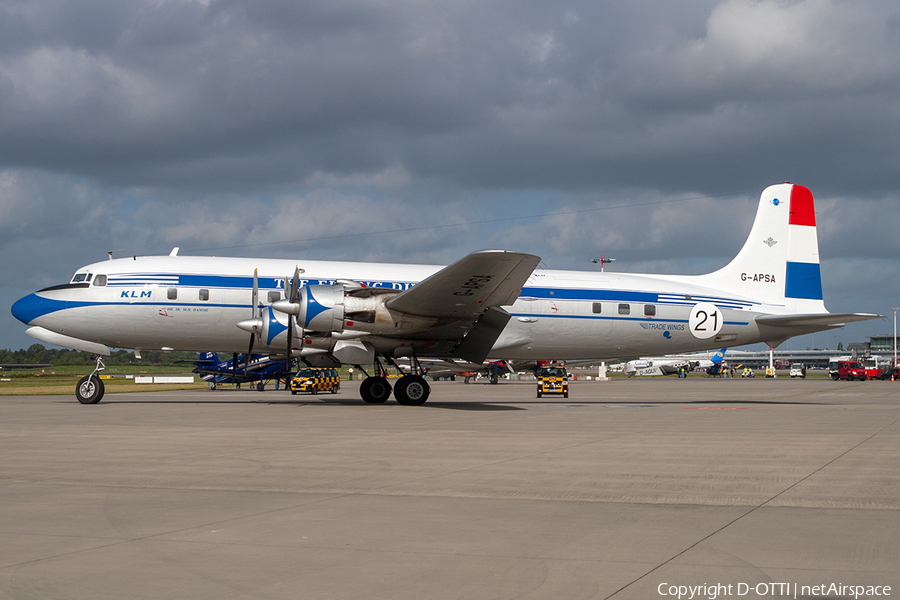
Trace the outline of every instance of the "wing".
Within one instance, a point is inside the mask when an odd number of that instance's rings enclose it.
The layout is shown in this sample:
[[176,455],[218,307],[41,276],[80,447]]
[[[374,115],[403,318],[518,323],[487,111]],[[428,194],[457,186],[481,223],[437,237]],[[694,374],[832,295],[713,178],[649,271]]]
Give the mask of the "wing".
[[534,255],[496,250],[486,250],[472,253],[422,281],[413,287],[389,299],[385,304],[389,309],[413,315],[444,318],[454,318],[477,317],[491,307],[510,305],[517,299],[523,286],[541,259]]
[[421,317],[436,318],[448,323],[456,323],[451,329],[460,332],[457,342],[449,352],[450,356],[476,363],[482,363],[511,316],[500,307],[514,303],[526,281],[540,261],[539,256],[496,250],[487,250],[473,253],[427,278],[411,288],[387,300],[385,304],[390,310]]

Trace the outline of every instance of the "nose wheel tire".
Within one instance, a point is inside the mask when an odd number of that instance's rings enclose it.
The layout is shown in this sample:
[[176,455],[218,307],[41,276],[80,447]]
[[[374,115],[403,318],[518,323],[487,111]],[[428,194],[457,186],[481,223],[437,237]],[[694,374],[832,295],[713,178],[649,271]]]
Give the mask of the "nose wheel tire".
[[414,375],[407,375],[400,378],[395,385],[394,390],[396,401],[402,405],[417,406],[423,405],[426,401],[430,393],[430,386],[423,377]]
[[365,379],[360,386],[360,394],[362,398],[366,403],[381,404],[386,402],[389,398],[391,394],[391,387],[386,378],[373,376]]
[[105,387],[102,381],[97,376],[91,375],[87,375],[80,379],[76,387],[76,397],[81,404],[97,404],[102,398],[105,391]]

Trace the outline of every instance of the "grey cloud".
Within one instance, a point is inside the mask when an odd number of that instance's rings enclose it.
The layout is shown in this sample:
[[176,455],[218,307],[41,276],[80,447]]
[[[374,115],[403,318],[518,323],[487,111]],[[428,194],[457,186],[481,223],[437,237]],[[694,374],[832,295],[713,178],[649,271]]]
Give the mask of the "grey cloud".
[[[77,170],[120,185],[142,185],[158,180],[173,188],[290,184],[315,172],[354,173],[401,164],[414,175],[478,186],[525,188],[547,186],[572,188],[601,185],[676,185],[720,191],[740,173],[787,171],[803,176],[823,163],[841,177],[868,158],[868,177],[886,187],[896,179],[889,160],[877,160],[876,147],[896,146],[885,137],[884,124],[898,125],[884,94],[895,91],[897,37],[889,24],[867,32],[866,25],[897,18],[890,4],[701,2],[674,9],[667,4],[548,7],[540,3],[352,3],[234,2],[100,3],[40,4],[7,12],[29,25],[30,37],[2,69],[0,112],[5,113],[0,157],[22,166]],[[819,141],[841,150],[823,155]]]
[[[895,2],[700,0],[688,2],[491,2],[337,1],[54,0],[0,3],[0,183],[0,248],[18,258],[8,267],[32,288],[67,277],[77,267],[120,247],[135,253],[168,252],[175,244],[187,248],[231,247],[237,254],[443,263],[476,248],[501,247],[537,252],[553,267],[582,268],[598,252],[619,254],[618,269],[697,273],[725,263],[745,238],[757,196],[767,184],[788,180],[810,186],[819,203],[820,237],[827,290],[847,306],[870,303],[858,290],[880,285],[877,273],[899,268],[890,224],[898,201],[900,14]],[[734,193],[730,198],[518,221],[499,218]],[[828,277],[828,268],[844,268],[849,260],[871,261],[878,268],[856,270],[861,278]],[[319,231],[341,237],[298,244]],[[370,236],[357,234],[403,229],[403,233]],[[884,305],[894,289],[876,293]]]

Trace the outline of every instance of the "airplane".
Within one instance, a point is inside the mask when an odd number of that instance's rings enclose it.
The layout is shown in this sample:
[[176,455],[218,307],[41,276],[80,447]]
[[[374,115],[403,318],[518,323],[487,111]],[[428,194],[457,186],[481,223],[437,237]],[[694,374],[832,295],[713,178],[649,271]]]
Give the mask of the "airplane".
[[[477,250],[448,266],[301,260],[178,256],[178,247],[167,256],[138,256],[101,261],[79,268],[69,282],[39,290],[14,302],[12,312],[37,340],[96,354],[96,369],[76,384],[76,399],[85,404],[98,402],[104,391],[98,375],[111,347],[133,349],[139,358],[141,349],[259,353],[299,359],[312,366],[355,365],[366,375],[359,392],[365,403],[385,403],[392,393],[400,405],[425,404],[431,390],[417,362],[419,358],[459,359],[478,364],[489,360],[598,359],[693,352],[763,342],[774,348],[790,337],[840,327],[846,323],[884,317],[868,313],[828,313],[823,299],[813,194],[805,187],[784,182],[763,190],[749,236],[735,258],[719,270],[703,275],[638,274],[537,269],[539,256],[504,250]],[[393,386],[383,375],[384,368],[405,355],[416,365],[412,372],[399,378]],[[361,368],[372,364],[372,375]]]
[[235,384],[239,386],[244,383],[253,384],[260,391],[264,390],[266,384],[273,380],[289,379],[292,375],[286,360],[272,360],[268,355],[252,354],[249,361],[244,354],[235,354],[231,359],[223,360],[214,352],[202,352],[197,360],[183,361],[196,365],[192,372],[200,375],[201,379],[209,383],[211,388],[215,389],[218,384]]
[[722,363],[727,348],[723,348],[711,356],[698,354],[676,355],[657,357],[649,357],[627,361],[624,365],[623,371],[628,377],[641,376],[661,376],[677,374],[680,368],[685,368],[689,371],[698,368],[706,369],[712,366]]

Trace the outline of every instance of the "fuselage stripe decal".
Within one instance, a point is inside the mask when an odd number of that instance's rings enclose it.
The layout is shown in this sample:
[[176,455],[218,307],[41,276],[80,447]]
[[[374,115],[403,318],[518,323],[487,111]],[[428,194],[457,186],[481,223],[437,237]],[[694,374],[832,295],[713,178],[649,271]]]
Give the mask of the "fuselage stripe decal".
[[[693,305],[699,302],[710,302],[737,307],[747,307],[760,304],[758,302],[740,299],[712,296],[692,295],[686,298],[685,294],[582,288],[534,287],[524,287],[520,295],[522,299],[604,301],[627,302],[648,304],[663,303]],[[224,275],[204,275],[184,274],[172,275],[150,274],[128,274],[126,275],[109,275],[108,285],[117,287],[143,285],[169,285],[182,287],[222,289],[244,289],[248,291],[252,288],[252,277]],[[270,277],[259,277],[258,286],[261,290],[284,290],[284,279]],[[409,289],[417,282],[398,281],[378,281],[369,286],[381,289]],[[334,283],[335,279],[303,279],[300,286],[311,285],[328,285]]]

